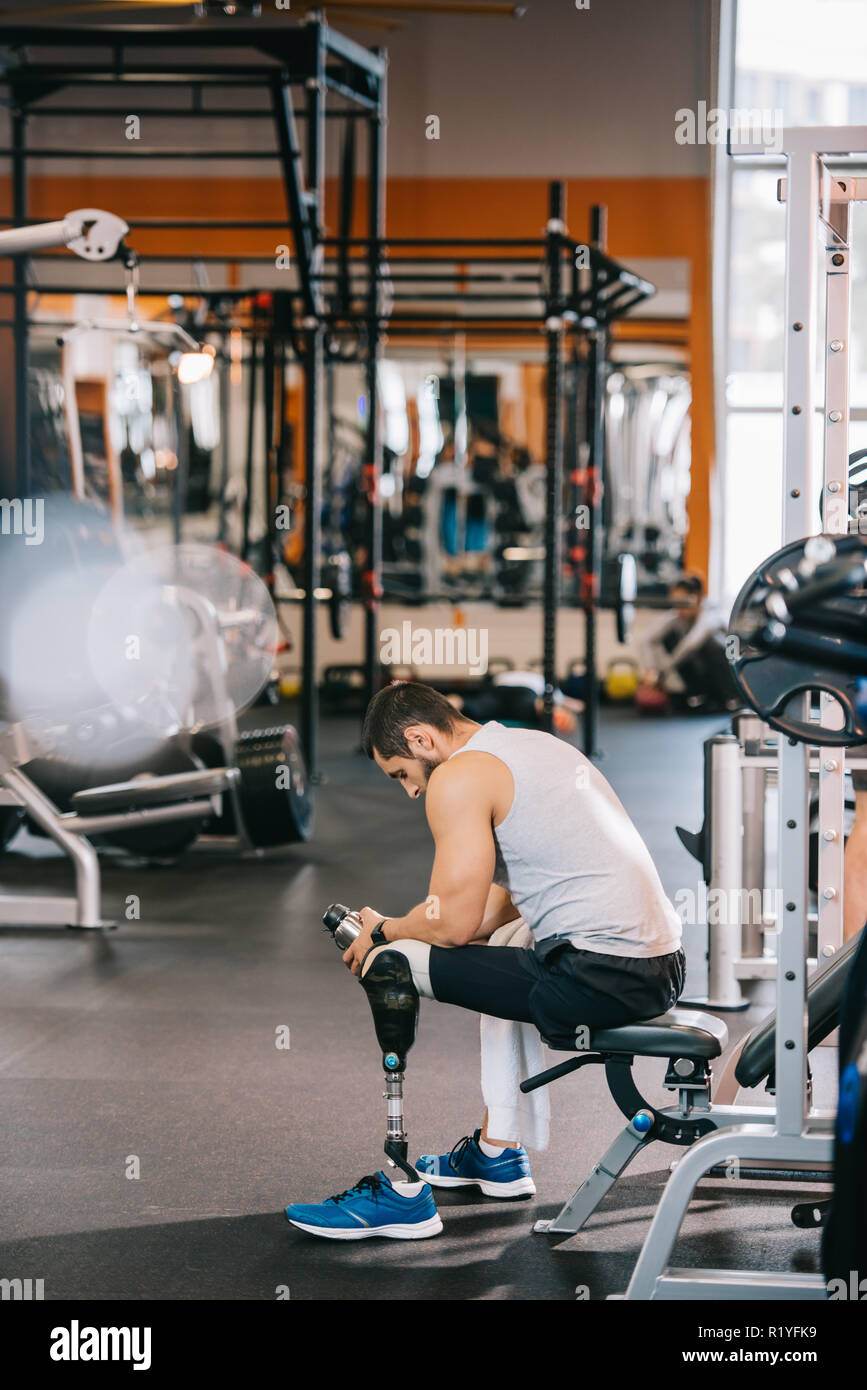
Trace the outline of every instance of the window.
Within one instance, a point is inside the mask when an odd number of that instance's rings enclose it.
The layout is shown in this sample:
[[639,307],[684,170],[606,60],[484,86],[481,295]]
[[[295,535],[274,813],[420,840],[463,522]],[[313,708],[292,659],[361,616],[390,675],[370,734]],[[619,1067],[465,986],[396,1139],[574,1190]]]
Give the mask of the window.
[[[718,495],[724,510],[716,537],[714,585],[726,599],[732,599],[753,567],[781,543],[782,418],[784,331],[785,212],[775,193],[783,162],[766,157],[732,160],[721,146],[716,149],[715,256],[715,315],[726,328],[717,338],[716,370],[723,384],[717,394],[719,482]],[[769,109],[784,126],[867,124],[867,4],[848,0],[722,0],[720,53],[733,55],[729,63],[722,62],[716,106]],[[867,205],[855,204],[852,216],[852,319],[850,364],[851,450],[867,435]],[[816,408],[821,409],[821,361],[817,361]],[[819,275],[818,290],[822,294],[824,275]]]

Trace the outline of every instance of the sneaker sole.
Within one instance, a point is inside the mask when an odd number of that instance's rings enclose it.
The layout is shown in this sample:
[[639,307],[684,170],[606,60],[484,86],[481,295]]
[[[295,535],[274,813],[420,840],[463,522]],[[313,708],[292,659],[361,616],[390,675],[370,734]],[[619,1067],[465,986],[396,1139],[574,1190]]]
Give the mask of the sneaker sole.
[[443,1228],[441,1218],[437,1215],[422,1222],[411,1224],[397,1224],[373,1228],[337,1229],[317,1226],[301,1222],[287,1217],[290,1224],[308,1233],[328,1239],[343,1240],[357,1240],[374,1237],[382,1237],[403,1240],[412,1240],[429,1238],[441,1232]]
[[493,1182],[478,1178],[447,1177],[434,1174],[418,1169],[419,1173],[430,1186],[445,1188],[468,1187],[478,1187],[484,1195],[496,1198],[511,1199],[524,1196],[532,1196],[537,1192],[532,1178],[528,1177],[507,1182]]

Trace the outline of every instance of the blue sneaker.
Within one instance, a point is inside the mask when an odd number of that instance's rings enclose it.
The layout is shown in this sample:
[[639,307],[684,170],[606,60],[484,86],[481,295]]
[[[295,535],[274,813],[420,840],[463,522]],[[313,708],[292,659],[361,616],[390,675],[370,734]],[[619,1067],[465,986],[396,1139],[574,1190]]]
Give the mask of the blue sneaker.
[[331,1239],[356,1240],[376,1236],[398,1239],[421,1239],[437,1235],[442,1229],[442,1222],[437,1212],[430,1187],[425,1183],[411,1185],[419,1190],[408,1196],[401,1194],[400,1189],[404,1184],[393,1185],[382,1170],[375,1174],[361,1178],[355,1186],[318,1204],[292,1204],[285,1209],[287,1218],[294,1226],[311,1234]]
[[513,1198],[533,1195],[537,1191],[531,1176],[529,1158],[524,1148],[503,1149],[498,1157],[490,1158],[479,1148],[480,1128],[473,1135],[462,1138],[448,1154],[437,1156],[423,1155],[416,1165],[417,1171],[433,1186],[447,1188],[478,1186],[485,1195],[498,1198]]

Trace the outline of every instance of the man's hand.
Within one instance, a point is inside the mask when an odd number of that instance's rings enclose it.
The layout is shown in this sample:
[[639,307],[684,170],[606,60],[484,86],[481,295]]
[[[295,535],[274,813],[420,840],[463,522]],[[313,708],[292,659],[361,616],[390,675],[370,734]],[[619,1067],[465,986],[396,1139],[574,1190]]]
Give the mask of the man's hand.
[[362,961],[372,946],[371,936],[374,929],[385,918],[383,914],[369,907],[364,907],[358,914],[363,924],[363,930],[343,955],[342,959],[353,975],[359,976],[361,969]]

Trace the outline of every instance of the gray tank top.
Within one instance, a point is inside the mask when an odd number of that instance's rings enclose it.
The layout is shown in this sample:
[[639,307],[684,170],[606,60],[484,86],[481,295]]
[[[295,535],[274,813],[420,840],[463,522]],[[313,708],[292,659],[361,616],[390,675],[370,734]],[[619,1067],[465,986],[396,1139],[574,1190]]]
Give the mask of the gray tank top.
[[488,722],[455,755],[476,751],[493,755],[508,767],[515,787],[511,809],[494,831],[496,846],[495,883],[506,889],[535,936],[538,954],[546,954],[557,940],[568,939],[579,949],[618,956],[653,957],[675,952],[681,945],[681,920],[665,893],[649,851],[612,788],[598,770],[579,750],[547,733]]

